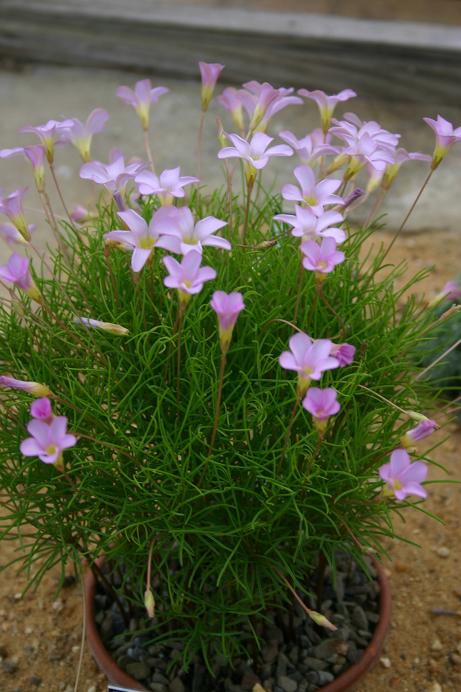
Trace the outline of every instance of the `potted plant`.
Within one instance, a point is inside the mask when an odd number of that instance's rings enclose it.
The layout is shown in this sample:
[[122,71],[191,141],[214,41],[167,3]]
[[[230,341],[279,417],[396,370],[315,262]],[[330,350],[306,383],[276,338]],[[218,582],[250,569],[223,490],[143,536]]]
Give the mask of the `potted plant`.
[[[376,656],[389,618],[389,596],[378,563],[388,538],[396,538],[392,516],[424,501],[430,460],[415,447],[437,427],[424,413],[432,401],[413,352],[452,312],[439,314],[407,292],[424,272],[397,290],[394,281],[404,267],[384,268],[388,249],[381,244],[365,258],[360,250],[374,230],[373,225],[355,226],[348,213],[375,193],[371,222],[404,160],[431,159],[427,181],[460,133],[441,118],[429,122],[438,135],[433,158],[398,149],[399,136],[351,114],[332,121],[334,105],[356,95],[348,89],[333,97],[250,82],[241,89],[226,88],[218,100],[231,115],[235,131],[219,129],[225,186],[208,192],[195,176],[182,176],[179,168],[156,171],[149,135],[150,106],[168,90],[145,81],[117,90],[120,98],[135,108],[142,126],[147,161],[126,161],[120,151],[111,153],[108,165],[91,159],[91,137],[104,127],[108,113],[96,108],[85,123],[73,118],[24,129],[38,136],[39,144],[0,151],[1,158],[22,155],[31,163],[45,218],[56,237],[56,245],[41,256],[21,207],[23,189],[1,197],[0,210],[11,221],[0,228],[7,242],[24,245],[0,270],[1,283],[7,290],[0,309],[0,345],[2,412],[0,477],[4,500],[2,536],[22,535],[22,564],[34,585],[54,563],[85,565],[90,576],[88,590],[91,641],[100,637],[123,672],[108,673],[116,683],[160,691],[241,689],[295,692],[347,689]],[[95,210],[76,209],[60,222],[46,191],[50,175],[67,211],[54,168],[55,142],[74,143],[84,161],[79,174],[103,189]],[[285,106],[301,105],[304,98],[318,101],[322,126],[299,141],[292,132],[280,132],[281,144],[266,135],[270,120]],[[300,157],[279,195],[266,192],[261,174],[273,157]],[[206,113],[222,66],[202,64],[202,113],[197,144],[200,151]]]

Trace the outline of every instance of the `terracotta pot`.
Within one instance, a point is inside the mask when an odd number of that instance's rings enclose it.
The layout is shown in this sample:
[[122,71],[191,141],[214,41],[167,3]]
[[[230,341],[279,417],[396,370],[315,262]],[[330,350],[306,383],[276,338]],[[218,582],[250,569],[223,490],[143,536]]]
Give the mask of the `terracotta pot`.
[[[377,661],[390,623],[391,609],[391,600],[390,585],[383,568],[375,561],[374,566],[377,571],[377,577],[380,587],[380,607],[379,612],[380,618],[371,640],[360,661],[353,665],[341,674],[332,682],[321,688],[322,692],[342,692],[353,689],[362,679],[366,673]],[[100,669],[112,683],[142,692],[148,692],[144,686],[126,673],[118,666],[105,647],[97,629],[94,617],[94,599],[96,588],[96,582],[92,572],[88,570],[85,577],[85,586],[87,610],[87,641],[92,654]]]

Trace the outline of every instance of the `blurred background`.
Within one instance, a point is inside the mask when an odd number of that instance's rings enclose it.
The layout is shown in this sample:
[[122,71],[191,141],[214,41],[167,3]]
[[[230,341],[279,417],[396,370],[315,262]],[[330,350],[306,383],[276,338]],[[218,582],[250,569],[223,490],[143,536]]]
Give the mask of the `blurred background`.
[[[106,162],[110,148],[121,147],[127,156],[143,156],[142,137],[135,114],[115,97],[115,87],[146,77],[170,87],[171,93],[154,106],[151,131],[152,146],[161,167],[182,166],[183,174],[196,174],[196,136],[200,110],[198,60],[226,63],[217,91],[225,84],[239,84],[250,79],[335,93],[350,86],[360,95],[336,113],[353,110],[363,119],[377,119],[386,129],[402,133],[402,145],[412,151],[433,152],[433,134],[421,118],[441,114],[456,125],[461,124],[461,3],[457,0],[412,0],[408,2],[352,0],[171,0],[167,3],[143,0],[0,0],[0,148],[17,146],[33,140],[17,133],[21,126],[41,124],[51,118],[79,117],[83,121],[94,107],[105,107],[111,115],[105,133],[94,138],[93,156]],[[461,149],[455,149],[440,168],[408,224],[407,231],[459,231],[461,202],[454,191],[461,167]],[[386,206],[388,228],[397,228],[425,176],[425,166],[417,163],[404,167]],[[91,186],[78,178],[80,163],[75,152],[63,147],[57,155],[57,169],[69,205],[90,203]],[[300,107],[287,108],[276,117],[270,134],[289,128],[300,138],[319,123],[315,103]],[[216,159],[216,104],[212,104],[206,123],[204,173],[205,183],[220,180],[220,167]],[[30,185],[28,163],[18,158],[0,161],[0,186],[9,191],[21,185]],[[273,190],[279,190],[279,180],[293,169],[289,160],[279,161],[270,167]],[[31,221],[38,221],[39,206],[31,190],[27,203]],[[36,238],[42,243],[48,232],[42,221]]]

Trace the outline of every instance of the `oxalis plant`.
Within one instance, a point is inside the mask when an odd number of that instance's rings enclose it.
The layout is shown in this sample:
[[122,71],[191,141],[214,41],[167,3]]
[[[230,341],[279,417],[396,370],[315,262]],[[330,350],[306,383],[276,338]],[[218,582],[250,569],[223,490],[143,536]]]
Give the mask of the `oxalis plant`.
[[[0,310],[2,538],[22,540],[17,560],[35,586],[53,565],[85,564],[115,598],[127,623],[131,606],[144,603],[159,639],[182,638],[185,665],[201,650],[207,663],[214,652],[230,658],[258,641],[256,623],[269,610],[292,609],[295,600],[320,627],[335,628],[316,606],[325,570],[335,573],[337,557],[346,553],[367,571],[366,555],[384,556],[387,539],[397,537],[393,517],[409,508],[423,512],[432,462],[415,447],[438,426],[427,415],[431,395],[413,352],[454,310],[439,312],[410,293],[424,272],[395,288],[406,266],[388,266],[388,248],[378,242],[369,254],[362,253],[363,242],[374,234],[373,221],[402,164],[414,159],[430,162],[426,183],[461,133],[441,117],[426,120],[437,136],[433,157],[400,149],[399,136],[349,113],[341,120],[332,119],[336,104],[356,96],[349,88],[335,96],[250,82],[240,89],[226,88],[218,99],[230,122],[217,124],[225,184],[210,192],[176,168],[157,172],[150,143],[149,107],[169,91],[143,80],[116,93],[138,113],[148,159],[127,162],[120,151],[111,152],[108,164],[91,159],[91,138],[104,127],[109,114],[96,108],[85,123],[73,118],[22,130],[36,136],[39,143],[0,151],[0,157],[21,156],[30,162],[45,218],[57,241],[43,253],[35,247],[33,231],[22,209],[23,189],[1,195],[0,212],[10,220],[0,226],[4,241],[21,246],[0,269],[4,292]],[[54,168],[55,143],[74,144],[84,161],[79,173],[102,191],[96,209],[67,209]],[[285,130],[276,143],[266,132],[273,117],[286,106],[301,106],[305,100],[318,103],[322,125],[301,139]],[[266,192],[262,177],[274,157],[292,157],[293,171],[277,195]],[[197,145],[200,153],[206,115],[222,65],[202,64],[202,114]],[[369,220],[360,228],[349,220],[349,212],[372,196]],[[118,593],[97,560],[102,556],[123,575]],[[49,182],[57,187],[66,218],[53,208],[48,193]]]

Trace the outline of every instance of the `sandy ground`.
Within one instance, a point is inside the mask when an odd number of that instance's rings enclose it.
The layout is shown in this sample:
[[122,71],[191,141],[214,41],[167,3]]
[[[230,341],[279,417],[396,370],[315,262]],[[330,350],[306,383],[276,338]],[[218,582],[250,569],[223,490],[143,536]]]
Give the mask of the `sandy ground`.
[[[391,579],[394,604],[392,625],[380,662],[358,688],[358,692],[387,692],[390,688],[403,692],[443,692],[461,690],[461,566],[459,548],[461,541],[461,484],[436,484],[430,487],[430,496],[425,505],[426,509],[438,514],[444,522],[443,526],[417,512],[407,513],[407,519],[400,528],[404,536],[420,544],[420,550],[402,543],[391,546],[392,561],[386,565]],[[14,568],[8,568],[0,577],[0,663],[2,692],[27,692],[34,689],[73,692],[81,639],[81,590],[78,584],[57,593],[57,574],[52,572],[36,592],[20,598],[25,580],[17,577]],[[434,273],[420,287],[428,294],[434,293],[461,268],[461,247],[458,236],[440,233],[411,235],[399,239],[392,251],[391,260],[408,259],[410,270],[435,265]],[[461,431],[451,424],[447,426],[453,435],[435,452],[435,459],[448,469],[448,479],[461,479]],[[79,692],[105,692],[107,684],[85,647]],[[17,546],[11,543],[2,545],[1,562],[5,563],[12,557]],[[431,479],[440,478],[444,475],[433,469]],[[434,609],[451,613],[435,615]],[[440,434],[445,437],[446,427]]]

